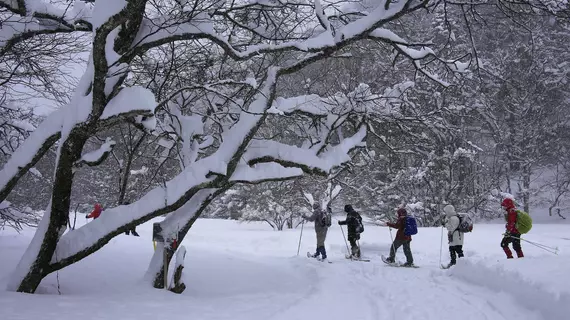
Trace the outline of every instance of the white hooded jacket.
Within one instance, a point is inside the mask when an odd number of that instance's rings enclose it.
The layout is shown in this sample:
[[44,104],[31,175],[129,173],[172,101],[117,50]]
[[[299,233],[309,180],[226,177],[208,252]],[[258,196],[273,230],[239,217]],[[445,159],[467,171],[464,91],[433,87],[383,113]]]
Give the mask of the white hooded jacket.
[[445,226],[448,231],[448,236],[452,235],[453,237],[451,242],[449,242],[449,246],[463,245],[464,233],[458,231],[457,229],[460,223],[460,220],[453,206],[451,205],[446,205],[443,209],[447,217],[447,222]]

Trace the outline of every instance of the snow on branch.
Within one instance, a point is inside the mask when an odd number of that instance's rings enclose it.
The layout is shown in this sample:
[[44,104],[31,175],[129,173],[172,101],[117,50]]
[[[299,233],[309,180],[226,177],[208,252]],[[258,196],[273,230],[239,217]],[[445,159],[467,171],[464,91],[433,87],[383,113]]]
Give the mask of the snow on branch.
[[366,136],[366,126],[361,126],[359,130],[351,137],[344,139],[337,145],[330,147],[324,152],[318,155],[316,149],[305,149],[269,140],[254,140],[243,157],[246,162],[250,165],[254,165],[260,163],[275,162],[285,167],[294,167],[301,168],[304,172],[317,174],[326,175],[334,168],[350,160],[349,152],[355,148],[365,146],[363,141]]
[[99,149],[89,152],[83,155],[80,160],[75,163],[75,167],[80,167],[85,164],[89,166],[96,166],[102,163],[108,156],[113,149],[116,143],[111,138],[107,138],[104,144],[101,145]]
[[408,11],[412,11],[425,6],[426,1],[420,0],[403,0],[396,2],[391,2],[391,0],[382,0],[373,11],[368,14],[368,15],[349,23],[340,29],[340,30],[335,37],[335,41],[339,41],[345,39],[355,38],[373,31],[374,30],[403,12]]
[[0,8],[6,9],[9,13],[8,17],[3,17],[2,26],[0,29],[0,56],[9,50],[17,43],[41,34],[48,34],[79,31],[91,31],[92,27],[90,22],[93,6],[82,1],[74,1],[73,6],[65,6],[58,7],[51,3],[41,0],[28,0],[24,1],[8,0],[0,0]]
[[307,95],[288,98],[279,97],[275,99],[271,108],[266,112],[282,115],[286,114],[290,114],[296,111],[313,115],[320,116],[325,116],[329,114],[329,111],[325,104],[320,96],[315,94]]
[[100,217],[81,227],[64,234],[58,243],[54,260],[57,255],[57,262],[61,263],[65,260],[78,254],[88,255],[87,250],[91,247],[104,244],[101,239],[111,240],[113,232],[117,233],[120,228],[133,223],[142,222],[165,213],[171,212],[183,206],[189,200],[212,184],[213,179],[206,177],[213,166],[219,165],[207,157],[194,163],[178,175],[163,185],[155,188],[134,203],[104,210]]
[[259,163],[252,166],[245,164],[239,164],[230,180],[234,182],[243,183],[249,183],[254,184],[269,181],[274,181],[285,180],[303,175],[303,171],[299,168],[288,168],[276,163]]
[[134,115],[145,116],[153,116],[157,103],[153,93],[148,89],[138,86],[131,87],[127,87],[120,90],[119,93],[108,102],[101,116],[102,121],[113,117]]
[[206,13],[202,13],[190,18],[190,21],[183,21],[188,19],[184,19],[180,16],[175,16],[165,15],[150,19],[148,18],[143,19],[143,21],[138,33],[133,42],[133,47],[143,47],[154,46],[156,42],[160,43],[164,41],[164,39],[169,38],[168,42],[172,41],[173,38],[191,35],[208,34],[214,34],[213,23]]
[[[328,24],[328,20],[323,11],[320,3],[315,4],[315,22],[324,25],[324,30],[307,38],[296,40],[282,41],[250,45],[243,48],[244,44],[235,45],[230,42],[230,37],[218,33],[214,30],[211,15],[205,14],[198,14],[192,17],[176,16],[163,16],[143,21],[144,28],[137,34],[131,55],[163,44],[179,40],[208,39],[218,45],[235,60],[246,60],[254,56],[267,53],[286,51],[296,51],[316,53],[320,53],[340,48],[366,37],[371,32],[390,21],[395,19],[404,12],[410,12],[425,6],[426,1],[418,0],[411,0],[399,1],[386,6],[390,1],[384,0],[376,9],[361,18],[340,27],[337,33],[333,36]],[[228,9],[214,9],[212,15],[219,15],[227,17],[229,11],[246,10],[252,6],[260,5],[257,2],[241,6],[232,6]],[[275,5],[297,7],[302,6],[296,2],[280,2]],[[226,24],[240,24],[231,18]],[[382,31],[377,31],[379,36]]]
[[[443,80],[436,74],[426,69],[426,67],[422,65],[420,61],[425,59],[431,57],[440,62],[449,70],[455,73],[467,73],[471,62],[462,62],[458,60],[444,60],[438,57],[432,49],[427,46],[427,44],[410,43],[391,31],[383,28],[378,28],[368,34],[368,38],[378,40],[386,43],[390,45],[401,55],[411,60],[416,70],[436,82],[445,87],[449,87],[451,84]],[[414,47],[419,47],[419,49],[412,48]]]
[[4,229],[5,227],[9,227],[19,232],[22,231],[24,226],[35,227],[37,226],[40,220],[39,215],[34,212],[30,211],[19,210],[13,207],[11,203],[7,201],[2,201],[0,204],[0,229]]
[[0,171],[0,202],[6,198],[18,181],[30,168],[34,166],[45,153],[61,136],[61,129],[63,124],[64,114],[64,109],[59,109],[51,114],[39,125],[35,131],[31,132],[29,136],[11,156],[9,160],[4,165]]

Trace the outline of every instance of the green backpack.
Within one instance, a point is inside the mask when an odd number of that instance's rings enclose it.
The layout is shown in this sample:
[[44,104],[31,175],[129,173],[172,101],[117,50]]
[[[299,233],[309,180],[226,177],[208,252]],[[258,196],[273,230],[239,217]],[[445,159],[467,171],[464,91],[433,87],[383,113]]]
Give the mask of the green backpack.
[[526,234],[527,233],[531,230],[532,226],[532,219],[528,213],[521,210],[516,210],[517,212],[517,220],[515,226],[518,231],[522,234]]

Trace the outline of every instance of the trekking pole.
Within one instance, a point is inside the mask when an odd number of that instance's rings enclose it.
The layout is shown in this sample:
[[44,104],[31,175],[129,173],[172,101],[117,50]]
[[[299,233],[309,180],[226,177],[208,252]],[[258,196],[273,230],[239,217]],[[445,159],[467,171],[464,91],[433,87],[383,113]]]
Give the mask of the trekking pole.
[[527,242],[528,243],[546,251],[557,255],[559,250],[558,247],[554,248],[555,247],[550,247],[545,245],[533,242],[525,239],[512,236],[509,236],[509,237]]
[[508,236],[511,238],[512,238],[524,241],[537,246],[553,250],[558,250],[558,247],[552,247],[542,244],[531,241],[521,238],[516,237],[511,235]]
[[538,247],[539,247],[551,250],[558,251],[558,248],[548,246],[538,243],[526,240],[521,238],[520,240],[527,242]]
[[441,266],[442,262],[442,254],[443,242],[444,226],[442,226],[441,233],[440,248],[440,252],[439,263]]
[[349,254],[352,252],[349,249],[345,234],[344,235],[344,231],[341,225],[338,226],[340,227],[343,237],[347,250],[347,254]]
[[299,238],[298,249],[297,256],[299,256],[300,246],[303,232],[304,224],[305,220],[303,219],[301,230],[300,236]]
[[394,246],[394,242],[390,226],[389,229],[389,230],[392,243],[391,245],[392,249],[394,252],[394,257],[396,253],[396,251]]

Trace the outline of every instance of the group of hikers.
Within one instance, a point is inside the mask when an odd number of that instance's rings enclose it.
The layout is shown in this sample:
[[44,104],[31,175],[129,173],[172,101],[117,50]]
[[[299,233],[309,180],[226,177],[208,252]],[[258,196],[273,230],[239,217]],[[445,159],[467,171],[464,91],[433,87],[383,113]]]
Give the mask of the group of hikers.
[[[527,213],[516,209],[514,201],[505,197],[500,206],[505,210],[506,230],[500,245],[503,249],[508,259],[513,259],[513,254],[509,247],[511,243],[518,258],[524,257],[521,246],[520,235],[530,230],[532,223]],[[390,248],[389,257],[383,261],[394,265],[397,250],[402,246],[406,260],[402,267],[415,267],[411,247],[412,235],[418,233],[414,218],[410,216],[405,208],[398,208],[397,213],[397,219],[395,223],[390,222],[382,223],[381,226],[386,226],[398,230]],[[446,228],[449,248],[450,262],[443,268],[448,268],[456,264],[458,258],[464,257],[463,246],[465,233],[471,232],[473,225],[471,219],[456,212],[454,206],[446,205],[443,209],[446,219],[442,219],[442,226]],[[327,260],[325,245],[325,241],[328,229],[331,225],[331,219],[332,211],[329,205],[324,211],[318,203],[314,203],[312,216],[303,215],[305,220],[314,222],[317,241],[316,252],[309,256],[321,260]],[[347,238],[350,244],[350,252],[346,257],[355,260],[361,259],[361,251],[358,241],[364,229],[361,215],[348,203],[344,208],[346,219],[338,222],[339,226],[346,225],[348,231]],[[413,225],[409,225],[408,221],[412,221]]]
[[[500,244],[508,259],[513,259],[513,254],[509,247],[511,243],[518,258],[524,257],[521,246],[520,235],[530,230],[532,223],[528,214],[516,209],[514,201],[509,198],[505,198],[500,205],[505,210],[506,230]],[[398,230],[390,248],[389,256],[383,261],[389,264],[394,264],[397,250],[402,246],[406,261],[402,267],[415,267],[411,247],[412,235],[417,233],[415,218],[409,215],[405,208],[398,208],[397,213],[397,219],[395,223],[390,222],[382,223],[381,226],[386,226]],[[443,209],[446,219],[442,219],[442,224],[447,230],[450,260],[446,268],[456,265],[457,258],[464,258],[463,246],[465,233],[471,232],[473,226],[471,220],[463,217],[457,213],[452,205],[446,205]],[[325,212],[318,203],[314,202],[311,216],[302,215],[305,220],[314,222],[317,242],[315,253],[309,255],[320,260],[327,260],[325,244],[328,229],[332,223],[332,209],[328,205]],[[339,220],[338,225],[347,225],[347,239],[350,245],[350,252],[346,257],[355,260],[361,260],[361,252],[359,244],[360,236],[364,229],[361,215],[348,203],[343,207],[347,215],[345,220]],[[102,212],[102,206],[96,202],[94,210],[86,218],[98,219]],[[127,235],[139,236],[134,226],[124,233]]]

